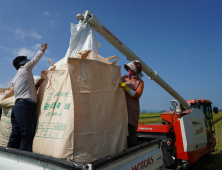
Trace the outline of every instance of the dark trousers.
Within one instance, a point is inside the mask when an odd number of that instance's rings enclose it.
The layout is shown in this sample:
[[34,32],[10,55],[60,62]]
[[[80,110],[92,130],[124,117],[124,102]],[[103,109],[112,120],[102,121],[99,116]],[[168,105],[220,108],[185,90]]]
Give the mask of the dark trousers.
[[128,148],[130,148],[136,146],[137,142],[137,127],[134,126],[129,123],[128,124],[128,129],[129,135],[127,141]]
[[36,124],[35,111],[35,104],[31,102],[24,100],[18,100],[12,110],[11,114],[12,130],[9,141],[7,147],[21,149],[19,150],[32,151],[32,146],[33,140],[35,133]]

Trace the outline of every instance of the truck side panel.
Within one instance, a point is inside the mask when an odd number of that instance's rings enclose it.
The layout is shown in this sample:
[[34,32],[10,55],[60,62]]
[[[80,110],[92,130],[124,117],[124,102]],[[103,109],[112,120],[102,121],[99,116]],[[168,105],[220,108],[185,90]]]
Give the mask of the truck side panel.
[[5,170],[41,170],[52,170],[50,169],[57,170],[68,170],[54,164],[48,163],[38,160],[26,157],[19,155],[14,154],[5,152],[0,152],[0,169]]
[[101,170],[113,170],[111,169],[120,170],[155,170],[162,166],[163,165],[162,156],[162,152],[159,147],[159,145],[155,145],[155,146],[141,150],[128,156],[106,165],[106,166],[99,168]]
[[9,170],[42,170],[86,170],[100,170],[98,169],[104,170],[108,169],[123,170],[121,169],[128,170],[147,170],[145,169],[153,170],[158,168],[163,165],[163,158],[161,148],[161,139],[149,138],[138,138],[138,145],[134,147],[117,153],[112,155],[107,156],[92,162],[87,165],[64,159],[55,158],[47,156],[25,151],[23,151],[16,149],[1,147],[0,145],[0,169]]

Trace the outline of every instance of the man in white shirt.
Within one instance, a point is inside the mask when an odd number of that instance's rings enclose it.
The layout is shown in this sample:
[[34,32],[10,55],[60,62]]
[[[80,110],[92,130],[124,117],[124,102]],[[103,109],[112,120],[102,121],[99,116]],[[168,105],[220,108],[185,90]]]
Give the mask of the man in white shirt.
[[32,145],[35,132],[36,125],[35,110],[36,103],[38,102],[38,98],[34,81],[32,71],[33,68],[38,62],[42,57],[47,47],[46,43],[42,45],[42,49],[37,52],[35,56],[32,60],[28,60],[26,56],[19,56],[14,59],[13,62],[14,67],[18,70],[13,80],[14,91],[15,99],[15,105],[12,110],[11,117],[12,126],[12,130],[9,141],[7,147],[14,148],[27,151],[32,151]]

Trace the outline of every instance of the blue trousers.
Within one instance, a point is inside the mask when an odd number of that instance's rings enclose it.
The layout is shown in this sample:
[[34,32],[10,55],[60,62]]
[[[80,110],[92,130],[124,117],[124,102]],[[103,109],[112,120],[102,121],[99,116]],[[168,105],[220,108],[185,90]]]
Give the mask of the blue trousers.
[[18,149],[32,152],[32,148],[33,140],[35,133],[36,126],[35,107],[35,103],[30,102],[25,100],[18,100],[12,110],[11,114],[12,130],[9,141],[7,147],[13,148],[17,148]]

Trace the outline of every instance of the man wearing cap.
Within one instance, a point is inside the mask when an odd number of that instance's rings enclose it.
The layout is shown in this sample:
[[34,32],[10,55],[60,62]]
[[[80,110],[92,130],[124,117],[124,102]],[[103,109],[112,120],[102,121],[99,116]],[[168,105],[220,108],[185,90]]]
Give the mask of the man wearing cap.
[[144,83],[142,79],[141,78],[143,77],[142,70],[142,66],[140,62],[141,61],[135,60],[130,63],[125,64],[124,67],[128,73],[128,75],[124,75],[122,78],[122,82],[120,83],[120,87],[122,87],[125,91],[126,101],[127,105],[128,117],[128,128],[129,136],[127,140],[128,149],[129,148],[136,146],[137,140],[137,129],[140,111],[139,99],[141,96],[143,92],[144,87]]
[[32,151],[32,145],[35,132],[36,125],[35,110],[36,103],[38,102],[38,98],[34,81],[32,71],[33,68],[38,62],[42,57],[47,47],[46,43],[42,45],[42,49],[37,52],[35,56],[32,60],[28,60],[26,56],[19,56],[14,59],[13,62],[14,67],[18,70],[13,80],[14,91],[15,99],[15,105],[12,110],[11,117],[12,126],[12,130],[9,141],[7,147],[14,148],[27,151]]

